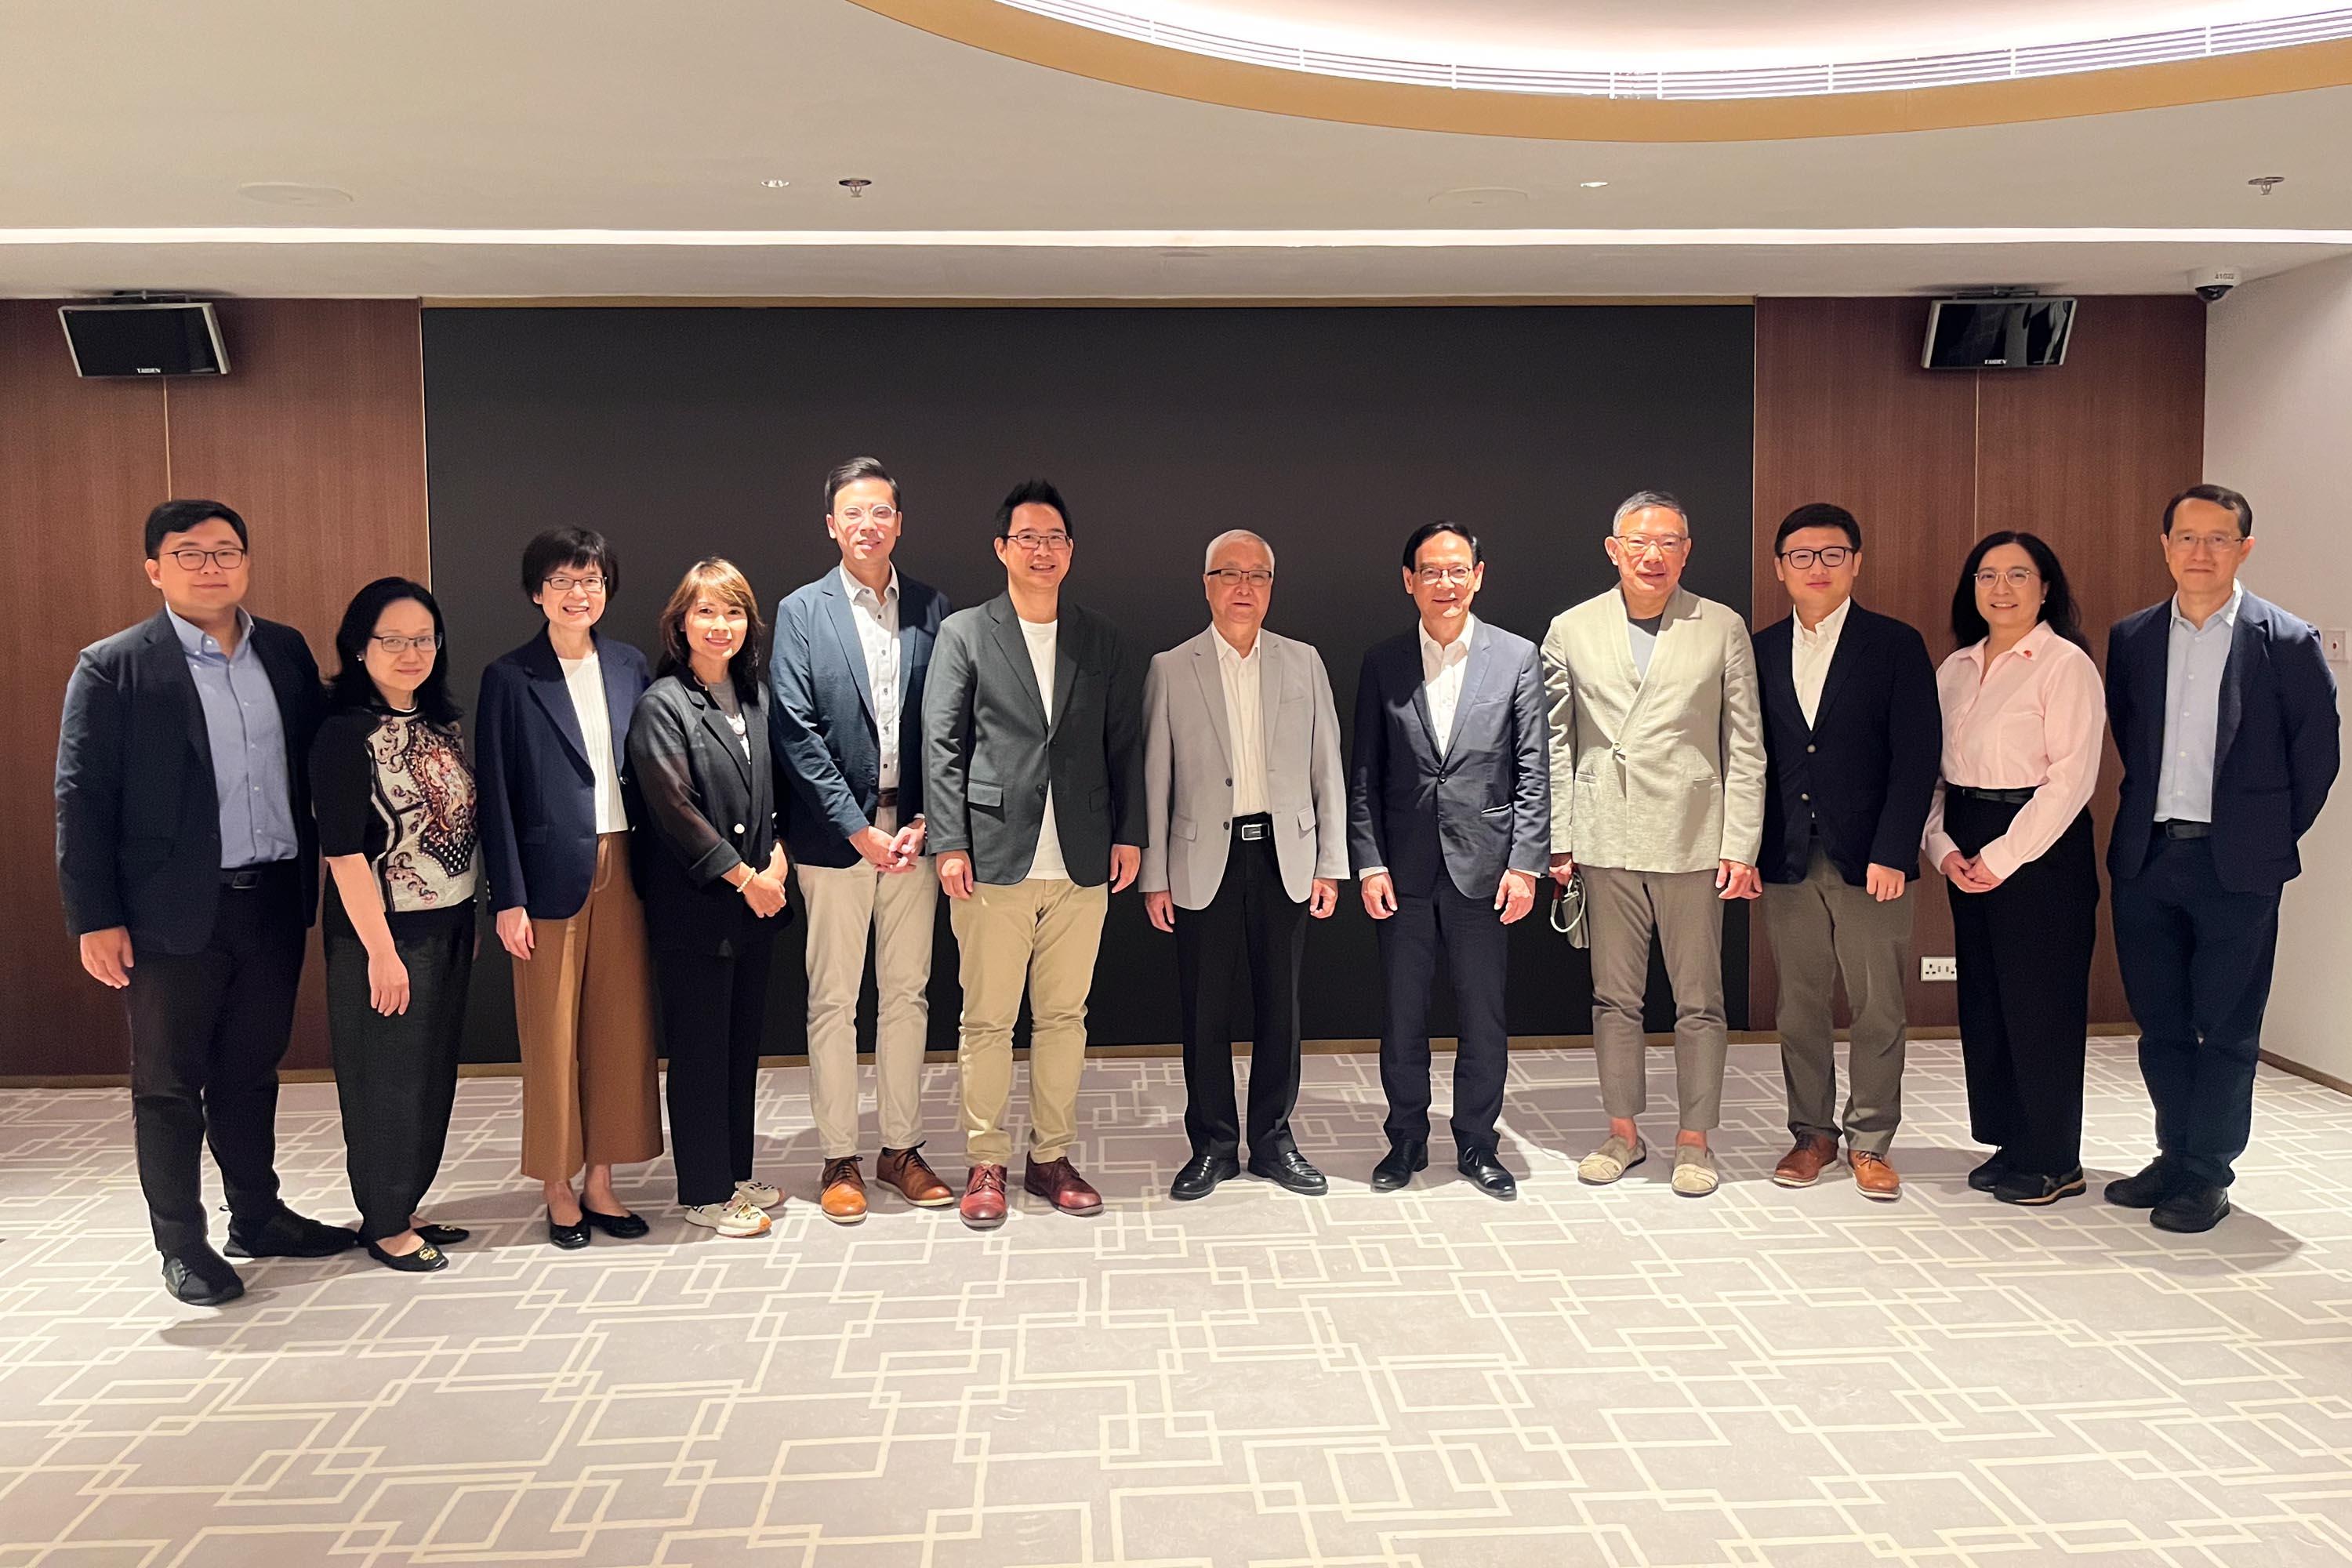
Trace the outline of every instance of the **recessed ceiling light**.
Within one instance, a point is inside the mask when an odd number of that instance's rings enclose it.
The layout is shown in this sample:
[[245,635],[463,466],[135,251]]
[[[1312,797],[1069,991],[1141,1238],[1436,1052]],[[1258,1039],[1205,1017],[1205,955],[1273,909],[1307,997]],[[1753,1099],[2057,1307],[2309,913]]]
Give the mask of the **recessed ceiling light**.
[[317,208],[339,206],[352,204],[354,198],[351,192],[331,186],[286,182],[255,182],[239,185],[238,194],[247,199],[268,205]]
[[761,181],[761,185],[770,189],[780,189],[788,187],[791,184],[791,180],[780,178],[767,178]]
[[1605,180],[1591,180],[1580,182],[1580,188],[1588,189],[1596,189],[1604,188],[1611,183]]

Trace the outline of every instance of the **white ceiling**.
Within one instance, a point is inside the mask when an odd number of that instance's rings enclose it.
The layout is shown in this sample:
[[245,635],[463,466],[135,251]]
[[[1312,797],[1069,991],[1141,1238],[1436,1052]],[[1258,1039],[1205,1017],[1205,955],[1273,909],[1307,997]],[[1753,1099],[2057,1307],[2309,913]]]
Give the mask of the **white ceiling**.
[[[2187,266],[2234,262],[2259,275],[2352,248],[2352,88],[2031,125],[1809,141],[1704,145],[1564,143],[1387,130],[1268,115],[1146,94],[992,56],[890,22],[843,0],[510,0],[495,7],[432,0],[394,6],[241,0],[164,10],[133,0],[83,0],[72,6],[0,6],[0,294],[34,295],[130,287],[290,294],[1129,298],[1865,292],[2014,281],[2102,291],[2177,287]],[[833,238],[815,244],[545,243],[450,244],[446,230],[731,231]],[[160,230],[289,229],[308,225],[370,231],[360,244],[200,243]],[[2317,231],[2315,243],[2196,237],[2059,244],[2085,226],[2101,229]],[[257,205],[237,187],[269,180],[348,190],[349,205],[307,210]],[[1424,230],[1576,231],[1569,239],[1486,247],[1411,243]],[[1789,230],[1948,230],[1898,247],[1874,234],[1792,245]],[[961,231],[961,243],[877,246],[875,232]],[[1769,243],[1673,245],[1724,229],[1775,231]],[[32,230],[119,230],[68,247]],[[2289,176],[2268,199],[2244,183],[2263,173]],[[1221,244],[1269,231],[1314,244]],[[853,174],[876,183],[856,200],[835,183]],[[1981,244],[1989,229],[2042,232]],[[1619,245],[1609,231],[1666,231]]]

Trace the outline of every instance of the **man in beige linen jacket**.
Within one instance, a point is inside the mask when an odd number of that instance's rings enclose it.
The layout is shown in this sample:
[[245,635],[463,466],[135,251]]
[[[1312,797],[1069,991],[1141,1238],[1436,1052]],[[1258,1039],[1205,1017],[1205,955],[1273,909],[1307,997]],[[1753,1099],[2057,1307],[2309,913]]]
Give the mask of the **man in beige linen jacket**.
[[1755,896],[1767,772],[1759,689],[1748,631],[1739,613],[1680,588],[1691,545],[1687,514],[1670,495],[1644,490],[1620,507],[1605,548],[1621,578],[1615,587],[1556,616],[1541,648],[1549,714],[1552,873],[1563,885],[1581,871],[1588,902],[1594,990],[1594,1037],[1611,1136],[1578,1170],[1587,1182],[1612,1182],[1647,1155],[1635,1120],[1646,1106],[1642,1007],[1653,931],[1659,937],[1676,1005],[1675,1049],[1680,1121],[1674,1187],[1688,1196],[1713,1192],[1717,1175],[1706,1136],[1718,1125],[1727,1037],[1721,957],[1723,902]]

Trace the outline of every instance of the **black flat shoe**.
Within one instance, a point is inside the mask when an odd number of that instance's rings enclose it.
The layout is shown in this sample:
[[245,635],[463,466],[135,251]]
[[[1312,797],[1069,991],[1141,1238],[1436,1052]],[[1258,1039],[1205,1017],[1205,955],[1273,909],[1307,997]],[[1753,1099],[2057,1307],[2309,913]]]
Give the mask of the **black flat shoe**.
[[1246,1167],[1251,1174],[1270,1181],[1290,1192],[1303,1195],[1319,1196],[1328,1194],[1328,1179],[1294,1148],[1283,1148],[1265,1157],[1254,1153]]
[[574,1250],[589,1247],[591,1240],[590,1228],[583,1208],[582,1220],[573,1224],[566,1225],[556,1222],[550,1216],[548,1223],[548,1237],[551,1244],[561,1249]]
[[587,1209],[583,1204],[582,1210],[583,1223],[604,1231],[615,1238],[627,1239],[641,1237],[649,1233],[650,1226],[643,1217],[633,1213],[608,1215]]
[[2105,1201],[2116,1206],[2137,1209],[2155,1209],[2174,1191],[2176,1184],[2172,1172],[2160,1156],[2135,1175],[2116,1179],[2107,1184],[2104,1191]]
[[362,1243],[371,1256],[386,1267],[397,1271],[417,1273],[438,1271],[447,1267],[448,1258],[429,1241],[410,1254],[395,1255],[388,1252],[376,1243],[371,1241]]
[[283,1208],[257,1228],[247,1229],[232,1220],[226,1249],[230,1257],[247,1258],[316,1258],[334,1256],[361,1243],[356,1232],[347,1227],[327,1225]]
[[2003,1179],[2011,1174],[2011,1165],[2005,1151],[1997,1151],[1992,1156],[1971,1170],[1967,1175],[1967,1184],[1974,1191],[1991,1193]]
[[1426,1140],[1413,1139],[1393,1142],[1388,1153],[1375,1166],[1370,1178],[1370,1187],[1376,1192],[1389,1192],[1402,1189],[1409,1184],[1413,1173],[1425,1169],[1427,1164]]
[[1236,1177],[1240,1171],[1239,1163],[1231,1153],[1194,1152],[1171,1181],[1170,1196],[1176,1201],[1192,1201],[1207,1196],[1223,1182]]
[[415,1226],[415,1232],[424,1241],[441,1247],[447,1247],[466,1242],[470,1238],[470,1231],[461,1227],[433,1223]]
[[1501,1163],[1495,1150],[1473,1146],[1458,1151],[1457,1170],[1483,1192],[1502,1200],[1513,1200],[1517,1194],[1516,1178]]
[[2087,1183],[2080,1166],[2067,1173],[2054,1175],[2034,1173],[2013,1172],[2002,1177],[1991,1191],[1998,1201],[2022,1206],[2042,1206],[2086,1192]]
[[168,1290],[175,1299],[192,1306],[215,1307],[235,1300],[246,1293],[242,1280],[227,1262],[207,1246],[200,1245],[180,1254],[163,1256],[161,1270]]
[[2177,1188],[2153,1207],[2149,1222],[2158,1229],[2182,1234],[2199,1234],[2211,1229],[2231,1212],[2225,1187],[2200,1184]]

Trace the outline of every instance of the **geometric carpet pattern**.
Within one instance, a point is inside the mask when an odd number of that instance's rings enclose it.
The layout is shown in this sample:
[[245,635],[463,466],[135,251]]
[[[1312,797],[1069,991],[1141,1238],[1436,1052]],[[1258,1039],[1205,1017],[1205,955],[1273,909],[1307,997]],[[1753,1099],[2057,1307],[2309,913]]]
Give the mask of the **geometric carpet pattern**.
[[[517,1179],[518,1084],[466,1080],[432,1215],[474,1230],[444,1273],[409,1278],[352,1256],[242,1265],[249,1294],[221,1311],[185,1310],[163,1294],[132,1173],[124,1090],[0,1093],[0,1568],[200,1568],[550,1563],[610,1568],[1002,1568],[1005,1565],[2003,1564],[2342,1564],[2352,1552],[2352,1099],[2264,1068],[2234,1216],[2207,1237],[2169,1237],[2091,1196],[2029,1212],[1974,1194],[1957,1046],[1912,1046],[1895,1205],[1867,1204],[1845,1180],[1788,1193],[1767,1180],[1786,1139],[1776,1049],[1733,1047],[1715,1198],[1675,1197],[1660,1157],[1610,1190],[1580,1186],[1572,1164],[1602,1131],[1590,1052],[1529,1049],[1513,1058],[1504,1145],[1522,1195],[1499,1205],[1455,1178],[1441,1126],[1431,1171],[1400,1196],[1370,1193],[1382,1102],[1370,1057],[1308,1057],[1296,1130],[1334,1187],[1318,1202],[1244,1179],[1184,1205],[1164,1190],[1185,1152],[1178,1062],[1118,1058],[1088,1065],[1076,1157],[1108,1201],[1093,1221],[1053,1215],[1016,1192],[1012,1223],[988,1236],[882,1195],[863,1226],[828,1226],[811,1203],[816,1159],[801,1068],[763,1073],[761,1173],[790,1193],[769,1238],[730,1241],[681,1225],[663,1163],[622,1176],[653,1235],[566,1254],[546,1247],[537,1196]],[[350,1216],[331,1086],[288,1086],[279,1121],[288,1198],[315,1216]],[[2091,1052],[2087,1154],[2103,1175],[2138,1167],[2149,1121],[2129,1043],[2099,1041]],[[924,1090],[937,1165],[960,1179],[951,1065],[930,1066]]]

